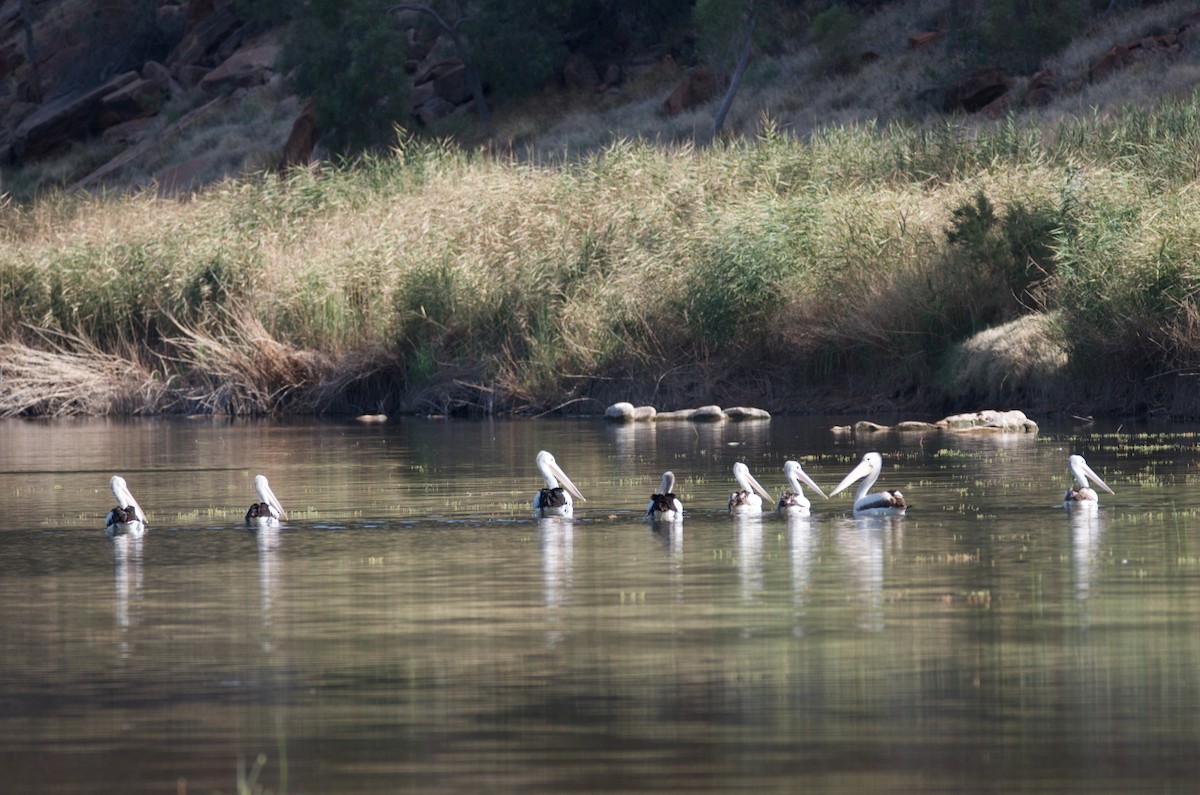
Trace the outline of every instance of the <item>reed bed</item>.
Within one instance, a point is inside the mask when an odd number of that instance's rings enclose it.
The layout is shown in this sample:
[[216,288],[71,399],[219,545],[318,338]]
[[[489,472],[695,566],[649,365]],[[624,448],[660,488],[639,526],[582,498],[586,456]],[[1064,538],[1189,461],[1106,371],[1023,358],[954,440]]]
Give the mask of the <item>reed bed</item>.
[[[1091,412],[1163,407],[1180,414],[1200,410],[1187,388],[1200,363],[1196,294],[1200,275],[1200,204],[1200,95],[1192,94],[1149,111],[1135,109],[1036,126],[1011,120],[984,127],[869,125],[829,128],[803,142],[763,121],[758,138],[720,141],[707,148],[622,141],[586,157],[541,164],[404,138],[391,153],[337,166],[227,181],[191,197],[55,195],[0,211],[0,414],[160,412],[295,413],[403,411],[496,413],[593,412],[619,398],[671,408],[705,402],[754,403],[776,410],[937,409],[1008,400]],[[1028,318],[1045,333],[998,356],[978,336]],[[996,360],[990,373],[960,359],[966,353]],[[1037,351],[1036,366],[1013,363],[1011,350]]]

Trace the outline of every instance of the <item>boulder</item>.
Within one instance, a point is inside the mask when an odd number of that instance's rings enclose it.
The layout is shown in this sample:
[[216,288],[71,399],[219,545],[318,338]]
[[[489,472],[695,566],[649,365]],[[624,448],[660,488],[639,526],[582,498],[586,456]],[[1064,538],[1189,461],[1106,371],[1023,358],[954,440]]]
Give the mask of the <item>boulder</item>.
[[172,77],[170,71],[162,64],[156,61],[151,60],[142,65],[141,74],[142,78],[152,82],[161,87],[164,92],[175,94],[179,89],[177,82]]
[[[1105,52],[1090,68],[1089,77],[1094,82],[1101,80],[1137,61],[1156,53],[1177,53],[1181,48],[1179,35],[1175,32],[1161,35],[1144,37],[1115,45]],[[1186,30],[1186,26],[1181,26],[1180,31]]]
[[960,79],[945,92],[943,103],[943,111],[950,112],[960,110],[973,113],[987,106],[1008,91],[1011,81],[1007,74],[997,67],[985,66]]
[[125,145],[137,143],[145,139],[153,129],[155,122],[152,118],[139,118],[108,127],[104,130],[101,137],[102,141],[108,144],[120,144]]
[[122,123],[155,115],[167,100],[167,93],[159,83],[139,77],[125,86],[104,96],[101,100],[101,105],[97,120],[100,128],[105,129]]
[[71,92],[44,104],[22,121],[14,130],[14,151],[19,158],[27,160],[43,157],[63,151],[74,141],[83,139],[99,131],[103,98],[140,79],[136,72],[131,71],[118,76],[95,88]]
[[906,420],[899,422],[894,426],[894,430],[901,432],[924,432],[935,431],[940,428],[937,424],[921,421]]
[[704,422],[712,422],[724,420],[726,416],[720,406],[714,405],[704,405],[693,410],[691,418],[693,421]]
[[708,102],[716,96],[721,89],[721,81],[715,72],[702,67],[695,67],[686,73],[681,81],[659,108],[664,115],[673,116]]
[[1022,103],[1026,107],[1039,107],[1047,105],[1053,99],[1057,86],[1057,75],[1053,70],[1044,69],[1035,73],[1029,80]]
[[208,67],[196,65],[184,65],[173,73],[182,87],[189,90],[196,87],[203,78],[210,70]]
[[434,95],[453,105],[463,104],[471,99],[471,92],[466,79],[466,69],[460,59],[450,58],[430,64],[414,78],[414,88],[429,84],[433,89]]
[[605,419],[619,421],[632,421],[635,408],[630,402],[618,402],[607,407],[604,414]]
[[247,47],[239,50],[205,75],[199,82],[200,88],[210,95],[237,88],[246,88],[264,84],[274,73],[274,68],[282,48],[276,44],[262,44],[257,46]]
[[213,3],[191,3],[188,10],[188,29],[179,43],[166,58],[165,65],[184,85],[188,85],[181,75],[181,70],[188,66],[202,66],[211,68],[220,61],[213,56],[224,42],[238,31],[241,24],[233,8],[227,5],[219,9],[210,9],[206,14],[202,8]]
[[985,410],[976,412],[948,416],[937,424],[955,432],[1004,432],[1037,433],[1039,429],[1037,423],[1027,417],[1022,411],[1016,410],[999,411],[993,410]]
[[855,433],[866,433],[885,432],[892,429],[888,426],[883,425],[868,421],[859,421],[853,425]]
[[932,31],[925,31],[914,34],[908,38],[908,49],[920,49],[929,46],[938,41],[944,39],[946,35],[946,31],[942,30],[936,30]]
[[456,110],[457,106],[438,96],[434,96],[413,111],[420,124],[429,125],[441,119],[449,116]]
[[764,409],[738,406],[725,409],[724,412],[727,418],[734,421],[751,420],[762,420],[771,418],[770,413]]
[[652,406],[642,406],[634,407],[630,402],[619,402],[608,407],[605,412],[605,419],[622,422],[638,422],[655,420],[658,411]]

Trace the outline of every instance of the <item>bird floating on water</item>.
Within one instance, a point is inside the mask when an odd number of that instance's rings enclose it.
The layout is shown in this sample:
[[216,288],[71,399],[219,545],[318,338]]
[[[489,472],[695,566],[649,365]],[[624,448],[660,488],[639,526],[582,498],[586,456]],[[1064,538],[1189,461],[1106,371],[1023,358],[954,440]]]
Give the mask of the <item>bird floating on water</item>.
[[270,487],[266,476],[259,474],[254,481],[254,487],[260,501],[251,505],[246,513],[245,520],[248,525],[262,527],[277,526],[286,513]]
[[837,494],[859,479],[863,479],[856,492],[853,509],[854,515],[904,515],[908,506],[901,492],[897,490],[887,490],[874,493],[868,493],[879,477],[882,469],[882,456],[877,452],[867,452],[861,462],[830,493],[830,497]]
[[553,455],[545,450],[539,452],[536,458],[536,466],[546,482],[546,487],[538,491],[533,500],[533,507],[538,517],[571,517],[573,513],[573,497],[581,502],[586,501],[578,489],[558,465]]
[[747,466],[743,462],[734,463],[733,470],[734,476],[741,490],[731,493],[728,503],[728,510],[732,513],[744,513],[761,512],[764,498],[769,502],[775,499],[766,490],[751,474]]
[[1110,494],[1114,494],[1113,490],[1092,470],[1081,455],[1076,454],[1069,456],[1068,463],[1069,469],[1077,484],[1068,488],[1064,495],[1064,502],[1068,505],[1085,503],[1098,505],[1098,496],[1095,490],[1089,486],[1089,479],[1104,491]]
[[144,513],[130,491],[126,481],[123,477],[115,475],[111,478],[110,486],[118,505],[110,510],[106,518],[106,532],[110,537],[120,535],[140,536],[144,533],[147,521]]
[[667,471],[663,474],[659,492],[652,495],[646,511],[647,517],[654,521],[672,522],[682,520],[683,516],[683,507],[681,502],[673,492],[675,477],[671,471]]
[[792,491],[782,492],[777,504],[777,512],[782,514],[797,515],[806,515],[810,512],[811,502],[803,493],[801,483],[808,485],[824,498],[828,497],[795,460],[790,460],[784,463],[784,472]]

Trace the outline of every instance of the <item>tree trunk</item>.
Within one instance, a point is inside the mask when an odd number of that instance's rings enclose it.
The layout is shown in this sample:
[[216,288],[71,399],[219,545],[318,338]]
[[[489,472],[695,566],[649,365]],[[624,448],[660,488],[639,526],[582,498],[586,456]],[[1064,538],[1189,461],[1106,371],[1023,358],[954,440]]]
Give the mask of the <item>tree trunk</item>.
[[40,81],[34,44],[32,20],[30,5],[30,0],[20,0],[19,8],[25,35],[25,55],[30,67],[29,90],[27,100],[36,103],[40,103],[42,99]]
[[722,130],[726,117],[739,88],[751,54],[753,34],[756,27],[755,0],[747,0],[743,26],[742,41],[739,56],[727,90],[714,120],[712,138],[718,136]]

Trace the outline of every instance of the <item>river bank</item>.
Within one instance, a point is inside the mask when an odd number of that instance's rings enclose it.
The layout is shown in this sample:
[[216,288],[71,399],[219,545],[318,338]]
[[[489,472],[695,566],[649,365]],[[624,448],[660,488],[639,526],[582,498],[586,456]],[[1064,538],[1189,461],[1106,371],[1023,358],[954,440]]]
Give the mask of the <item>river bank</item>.
[[1038,412],[1200,415],[1193,375],[1200,371],[1200,324],[1194,295],[1200,282],[1200,207],[1191,190],[1200,169],[1200,98],[1194,94],[1158,109],[1062,121],[1051,129],[1014,122],[985,129],[892,127],[833,128],[803,143],[766,125],[755,141],[730,141],[702,149],[625,142],[578,161],[538,164],[462,151],[449,145],[402,141],[392,153],[339,167],[230,181],[190,198],[53,196],[0,210],[0,415],[195,413],[238,414],[339,413],[598,413],[617,400],[672,408],[707,403],[760,406],[773,412],[953,411],[1005,405]]

